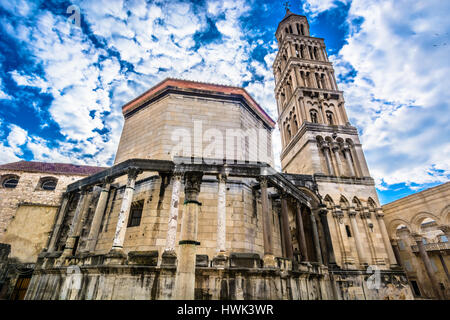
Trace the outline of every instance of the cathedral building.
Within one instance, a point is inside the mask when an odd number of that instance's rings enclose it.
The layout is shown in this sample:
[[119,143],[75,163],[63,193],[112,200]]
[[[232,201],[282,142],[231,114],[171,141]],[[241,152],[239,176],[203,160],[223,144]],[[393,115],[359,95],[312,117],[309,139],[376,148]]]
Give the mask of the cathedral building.
[[307,18],[288,11],[275,32],[280,49],[273,65],[276,82],[275,94],[278,104],[278,124],[282,135],[281,172],[274,171],[271,134],[277,124],[243,88],[175,79],[166,79],[122,107],[125,121],[114,165],[68,185],[62,198],[52,232],[44,249],[40,254],[25,299],[272,299],[305,300],[412,299],[413,295],[404,272],[399,266],[392,248],[373,181],[370,176],[356,129],[348,122],[342,93],[337,87],[332,64],[328,60],[323,39],[311,37]]

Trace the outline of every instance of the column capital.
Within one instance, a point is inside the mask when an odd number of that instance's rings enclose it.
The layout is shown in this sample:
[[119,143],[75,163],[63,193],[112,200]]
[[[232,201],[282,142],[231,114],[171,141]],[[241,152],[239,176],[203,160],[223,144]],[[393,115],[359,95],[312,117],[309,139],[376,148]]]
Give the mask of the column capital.
[[331,148],[333,151],[334,152],[338,151],[341,147],[339,143],[338,142],[334,142],[331,144]]
[[416,241],[418,243],[422,243],[423,239],[423,236],[422,235],[415,232],[414,232],[410,234],[411,236],[412,238],[413,236],[414,241]]
[[444,232],[446,235],[450,233],[450,226],[448,225],[441,225],[437,227],[439,228],[438,229]]
[[362,208],[361,209],[361,213],[360,211],[361,218],[366,219],[372,218],[371,217],[371,212],[370,212],[368,207],[364,207]]
[[127,173],[128,179],[136,179],[139,174],[142,173],[142,169],[141,171],[138,167],[130,167],[127,169]]
[[355,207],[351,206],[349,207],[348,208],[348,213],[349,217],[356,217],[357,211],[356,213]]
[[384,214],[381,208],[376,208],[375,211],[376,209],[375,214],[376,218],[379,218],[380,219],[384,217]]
[[319,215],[324,215],[326,216],[328,212],[327,206],[324,204],[320,204],[318,208],[318,211]]
[[223,173],[221,173],[217,175],[218,181],[222,183],[226,183],[228,178],[227,174]]
[[198,197],[200,190],[203,174],[202,172],[186,172],[184,176],[185,182],[185,201],[192,201],[196,202],[198,201]]
[[259,177],[257,179],[259,182],[261,186],[262,187],[263,187],[267,188],[268,186],[268,181],[267,177],[263,176]]

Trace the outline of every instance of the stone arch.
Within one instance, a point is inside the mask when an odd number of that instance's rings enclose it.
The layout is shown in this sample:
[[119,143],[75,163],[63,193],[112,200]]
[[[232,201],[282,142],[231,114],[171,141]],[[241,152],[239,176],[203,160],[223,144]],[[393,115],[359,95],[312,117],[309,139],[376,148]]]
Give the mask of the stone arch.
[[417,233],[419,233],[421,229],[421,225],[424,220],[428,218],[432,219],[439,225],[441,224],[441,220],[440,217],[428,212],[420,212],[415,215],[411,220],[410,225],[412,229],[411,231]]
[[327,206],[328,209],[331,210],[334,208],[334,202],[330,195],[327,194],[324,198],[324,201]]
[[348,209],[350,206],[350,204],[348,200],[347,200],[345,196],[341,195],[340,200],[340,205],[342,209]]
[[321,200],[318,195],[308,188],[304,187],[298,187],[301,191],[305,193],[310,199],[311,197],[311,202],[310,204],[313,209],[317,208],[321,202]]
[[450,218],[449,214],[450,210],[450,205],[447,205],[441,212],[439,215],[441,219],[441,223],[448,225],[450,225]]
[[391,221],[387,227],[390,239],[396,239],[397,237],[397,230],[399,226],[404,225],[407,227],[410,232],[412,231],[411,226],[409,222],[403,219],[399,219],[399,218]]

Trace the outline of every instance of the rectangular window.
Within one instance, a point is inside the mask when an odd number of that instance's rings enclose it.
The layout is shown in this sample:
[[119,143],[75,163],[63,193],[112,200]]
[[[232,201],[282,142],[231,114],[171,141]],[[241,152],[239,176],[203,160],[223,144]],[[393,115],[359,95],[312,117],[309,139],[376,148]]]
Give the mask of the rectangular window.
[[132,227],[139,226],[141,221],[142,214],[144,202],[144,200],[140,200],[140,201],[133,202],[131,207],[130,214],[127,227]]
[[418,285],[416,281],[411,280],[411,285],[412,285],[415,296],[421,296],[421,295]]
[[348,225],[345,225],[346,233],[347,233],[347,237],[352,237],[350,229]]

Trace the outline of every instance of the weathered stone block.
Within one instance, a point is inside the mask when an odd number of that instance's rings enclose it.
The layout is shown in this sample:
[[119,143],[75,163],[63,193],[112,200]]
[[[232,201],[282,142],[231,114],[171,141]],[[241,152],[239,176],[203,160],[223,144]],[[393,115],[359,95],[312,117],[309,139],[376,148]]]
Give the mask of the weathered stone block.
[[128,264],[131,265],[142,265],[153,266],[157,266],[159,254],[157,250],[153,250],[155,251],[132,251],[128,253]]
[[230,256],[230,267],[245,268],[260,268],[262,265],[261,259],[259,255],[254,253],[231,253]]
[[208,255],[196,255],[196,267],[208,267],[209,265],[209,260]]

